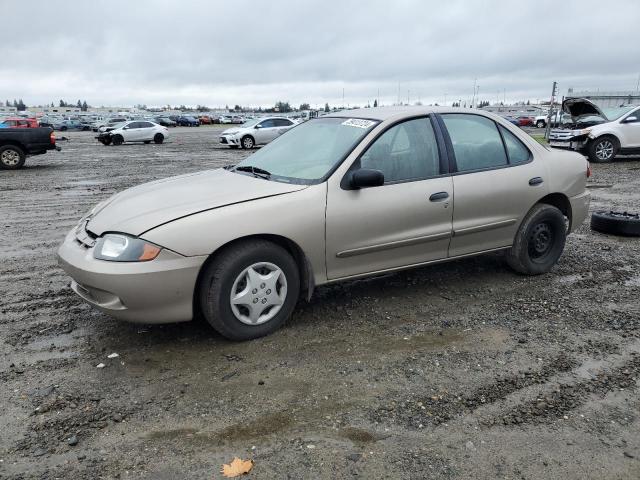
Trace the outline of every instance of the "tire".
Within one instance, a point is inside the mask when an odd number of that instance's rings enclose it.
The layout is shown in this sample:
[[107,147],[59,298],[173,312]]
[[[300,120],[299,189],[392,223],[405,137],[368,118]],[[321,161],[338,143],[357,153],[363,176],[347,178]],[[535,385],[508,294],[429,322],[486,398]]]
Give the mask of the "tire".
[[591,229],[603,233],[621,236],[631,236],[636,237],[640,236],[640,214],[632,214],[625,212],[602,212],[594,212],[591,217]]
[[67,127],[65,126],[63,126],[59,129],[62,131],[66,131],[67,129]]
[[26,159],[26,155],[24,151],[20,148],[16,146],[12,145],[6,145],[1,147],[0,148],[0,168],[8,170],[16,170],[22,168],[24,164]]
[[248,135],[245,135],[241,140],[241,145],[243,149],[252,149],[255,145],[255,141],[252,136]]
[[123,139],[122,135],[117,134],[117,135],[112,136],[112,143],[115,145],[122,145],[123,141],[124,143],[124,137]]
[[589,143],[588,148],[588,155],[591,162],[598,163],[610,162],[614,159],[618,152],[619,148],[619,142],[614,136],[605,135],[597,138]]
[[539,128],[544,128],[545,126],[545,121],[541,120],[538,120],[536,123],[536,127]]
[[[154,143],[158,144],[162,144],[164,140],[164,136],[162,134],[158,133],[157,132],[154,136],[154,140],[153,138]],[[147,143],[149,142],[144,142]]]
[[523,220],[516,234],[513,244],[506,257],[508,265],[516,272],[527,275],[538,275],[548,272],[556,264],[562,253],[565,245],[567,230],[564,214],[557,208],[547,204],[536,204],[527,214]]
[[[212,261],[205,266],[199,282],[198,293],[202,313],[210,325],[223,336],[229,339],[239,341],[254,339],[272,333],[285,323],[293,311],[297,302],[300,288],[300,282],[298,266],[292,257],[284,248],[265,240],[247,240],[232,246],[214,257]],[[260,276],[270,273],[274,276],[271,280],[265,280]],[[232,292],[241,300],[232,303]],[[252,288],[251,277],[255,283]],[[241,303],[246,299],[247,303]]]

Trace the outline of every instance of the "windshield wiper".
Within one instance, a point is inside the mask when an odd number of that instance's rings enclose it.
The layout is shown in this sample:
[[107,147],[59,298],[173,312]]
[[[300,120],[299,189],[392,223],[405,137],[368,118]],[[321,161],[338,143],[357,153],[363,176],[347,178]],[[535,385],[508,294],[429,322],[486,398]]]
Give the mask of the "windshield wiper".
[[247,172],[252,173],[255,177],[269,180],[271,173],[266,170],[253,166],[237,166],[232,170],[234,171]]

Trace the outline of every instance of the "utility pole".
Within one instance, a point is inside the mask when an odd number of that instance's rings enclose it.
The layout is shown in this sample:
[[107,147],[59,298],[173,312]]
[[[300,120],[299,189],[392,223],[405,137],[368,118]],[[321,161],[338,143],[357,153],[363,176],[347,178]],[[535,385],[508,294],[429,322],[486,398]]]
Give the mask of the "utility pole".
[[445,91],[444,96],[444,106],[447,106],[447,94]]
[[345,101],[344,103],[345,95],[345,90],[343,86],[342,99],[342,109],[344,109]]
[[474,79],[473,89],[473,93],[471,105],[471,108],[474,108],[475,106],[476,87],[477,78]]
[[407,105],[410,105],[410,90],[407,90]]
[[557,94],[557,83],[555,80],[553,83],[548,115],[546,124],[545,133],[545,138],[548,142],[549,138],[550,128],[552,119],[553,111],[553,107],[555,103],[555,98]]
[[398,83],[398,92],[397,101],[397,105],[400,105],[401,103],[401,99],[400,80]]
[[380,105],[380,100],[379,96],[380,97],[379,89],[378,87],[377,92],[376,103],[379,108]]

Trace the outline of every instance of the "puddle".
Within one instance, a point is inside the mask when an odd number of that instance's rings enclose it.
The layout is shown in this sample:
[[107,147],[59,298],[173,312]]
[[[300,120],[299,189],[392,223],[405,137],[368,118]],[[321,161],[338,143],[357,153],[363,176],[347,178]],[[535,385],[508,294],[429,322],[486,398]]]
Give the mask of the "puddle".
[[582,274],[574,274],[562,276],[556,279],[557,282],[563,284],[571,284],[576,283],[580,281],[593,278],[593,274],[590,272]]
[[640,275],[633,277],[625,281],[624,285],[626,286],[635,287],[640,287]]
[[375,433],[362,429],[354,427],[345,427],[338,432],[340,436],[349,440],[354,443],[361,444],[372,443],[382,439],[384,437]]

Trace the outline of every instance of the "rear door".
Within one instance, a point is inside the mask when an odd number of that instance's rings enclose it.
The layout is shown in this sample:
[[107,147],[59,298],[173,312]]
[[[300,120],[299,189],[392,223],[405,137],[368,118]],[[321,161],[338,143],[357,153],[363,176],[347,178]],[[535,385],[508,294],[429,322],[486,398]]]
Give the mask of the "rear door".
[[354,163],[348,172],[361,168],[381,170],[385,177],[385,185],[354,190],[339,180],[328,182],[326,217],[326,262],[328,279],[335,279],[408,266],[446,258],[452,227],[452,215],[453,185],[438,144],[436,130],[428,116],[403,121],[391,127],[378,137]]
[[141,135],[140,122],[131,122],[127,124],[123,130],[125,141],[141,141]]
[[277,136],[281,135],[291,128],[292,128],[294,124],[291,120],[283,118],[281,119],[275,119],[275,125],[277,128]]
[[527,147],[507,128],[482,115],[467,113],[459,114],[441,114],[442,124],[454,155],[453,187],[455,192],[453,219],[453,234],[448,254],[452,257],[511,246],[517,230],[523,218],[532,206],[548,192],[544,168],[533,156]]

